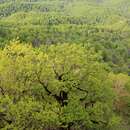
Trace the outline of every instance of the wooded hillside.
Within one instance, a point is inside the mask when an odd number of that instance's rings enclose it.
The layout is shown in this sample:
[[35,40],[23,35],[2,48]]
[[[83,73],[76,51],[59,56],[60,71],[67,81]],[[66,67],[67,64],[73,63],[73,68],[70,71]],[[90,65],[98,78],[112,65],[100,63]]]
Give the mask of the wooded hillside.
[[130,130],[130,55],[130,0],[0,0],[0,129],[3,130]]

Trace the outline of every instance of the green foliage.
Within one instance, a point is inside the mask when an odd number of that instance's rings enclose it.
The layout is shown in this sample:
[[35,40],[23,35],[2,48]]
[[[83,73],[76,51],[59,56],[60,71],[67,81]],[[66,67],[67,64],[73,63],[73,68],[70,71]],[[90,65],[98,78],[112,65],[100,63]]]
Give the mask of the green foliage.
[[100,130],[109,129],[116,126],[120,121],[113,111],[113,107],[114,95],[111,87],[111,83],[108,78],[108,75],[106,71],[106,65],[99,63],[100,56],[91,49],[89,50],[81,45],[71,44],[62,44],[46,46],[46,44],[38,49],[34,49],[29,45],[24,45],[14,42],[7,46],[1,51],[0,56],[0,87],[1,91],[0,114],[2,115],[0,118],[0,129],[17,129],[21,130],[26,129],[36,129],[36,130],[53,128],[54,129],[83,129],[95,130],[102,129]]
[[[99,130],[130,130],[130,108],[129,110],[130,102],[130,79],[128,75],[130,75],[130,24],[130,17],[129,13],[130,9],[130,0],[0,0],[0,84],[0,129],[5,130],[49,130]],[[12,39],[20,39],[17,41],[12,41]],[[19,44],[20,42],[25,44]]]
[[95,0],[92,1],[88,0],[79,0],[81,1],[73,0],[72,1],[48,0],[44,1],[40,0],[27,1],[23,0],[22,1],[18,0],[12,1],[5,0],[0,2],[0,17],[1,15],[0,24],[0,46],[3,47],[9,41],[18,37],[21,41],[28,42],[33,44],[33,46],[38,46],[42,44],[49,44],[66,43],[64,42],[71,43],[83,43],[85,44],[90,43],[97,51],[101,51],[104,61],[108,63],[114,72],[128,72],[129,58],[128,60],[129,40],[130,42],[129,34],[130,30],[129,23],[129,8],[130,2],[127,0],[124,3],[122,0],[114,1],[103,0],[99,1]]

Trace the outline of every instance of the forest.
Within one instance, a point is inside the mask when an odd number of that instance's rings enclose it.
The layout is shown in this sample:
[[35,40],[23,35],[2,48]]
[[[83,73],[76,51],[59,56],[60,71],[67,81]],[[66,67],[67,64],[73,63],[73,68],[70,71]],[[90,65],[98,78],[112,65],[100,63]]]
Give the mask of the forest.
[[0,130],[130,130],[130,0],[0,0]]

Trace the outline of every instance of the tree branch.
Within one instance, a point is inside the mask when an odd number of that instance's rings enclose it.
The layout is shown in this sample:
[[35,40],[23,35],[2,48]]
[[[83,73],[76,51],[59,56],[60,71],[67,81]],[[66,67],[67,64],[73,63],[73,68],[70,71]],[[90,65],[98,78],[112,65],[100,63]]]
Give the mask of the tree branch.
[[0,92],[1,92],[3,96],[5,96],[5,92],[3,88],[0,86],[1,91]]

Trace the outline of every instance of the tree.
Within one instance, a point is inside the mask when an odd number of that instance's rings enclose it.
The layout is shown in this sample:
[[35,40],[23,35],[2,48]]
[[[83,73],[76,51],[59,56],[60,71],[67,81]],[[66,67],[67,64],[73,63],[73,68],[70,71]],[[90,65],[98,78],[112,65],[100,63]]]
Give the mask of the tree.
[[111,80],[113,85],[113,89],[115,92],[117,97],[115,101],[114,102],[115,110],[120,116],[121,114],[122,122],[120,126],[120,129],[129,129],[130,126],[129,125],[130,122],[129,117],[130,110],[129,107],[130,101],[129,103],[130,97],[130,79],[128,75],[121,73],[117,74],[111,73],[110,72],[109,77]]
[[113,106],[114,95],[111,88],[111,84],[108,79],[107,81],[108,75],[105,64],[99,63],[100,56],[91,49],[82,45],[72,44],[60,44],[47,46],[45,45],[38,48],[33,48],[29,45],[24,45],[17,42],[13,41],[13,43],[1,50],[0,57],[0,89],[1,93],[0,98],[1,99],[0,106],[0,129],[17,129],[21,130],[26,129],[34,130],[51,129],[68,130],[72,129],[79,130],[83,129],[96,130],[100,129],[101,130],[115,128],[118,124],[120,120],[114,113],[112,108]]

